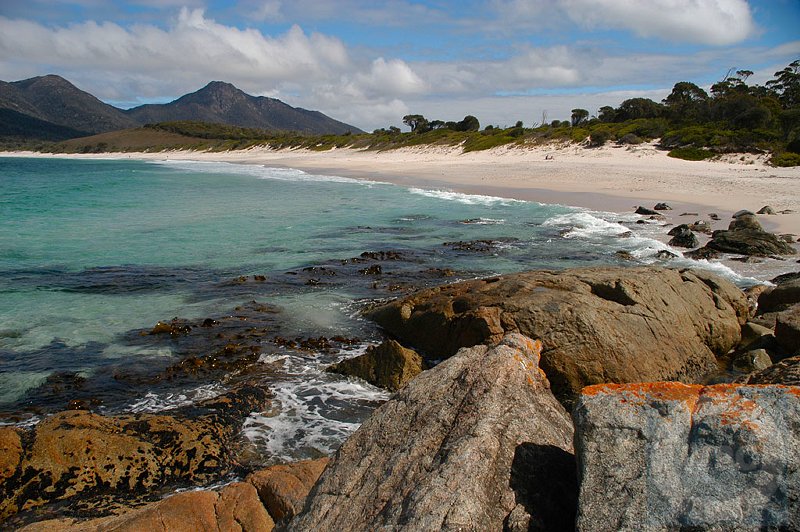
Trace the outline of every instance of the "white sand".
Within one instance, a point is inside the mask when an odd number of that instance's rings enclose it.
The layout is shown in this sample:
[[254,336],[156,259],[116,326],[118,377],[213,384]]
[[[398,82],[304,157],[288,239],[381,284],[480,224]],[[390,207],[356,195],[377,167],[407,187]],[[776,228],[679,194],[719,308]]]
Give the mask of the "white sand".
[[[706,217],[709,212],[717,212],[722,219],[714,225],[714,229],[726,228],[732,213],[741,209],[757,210],[767,204],[778,210],[791,210],[795,213],[758,217],[766,229],[782,233],[800,234],[800,167],[776,168],[767,165],[763,156],[745,155],[727,156],[725,160],[696,162],[673,159],[650,144],[631,147],[608,146],[597,149],[588,149],[571,143],[526,149],[501,147],[491,150],[464,154],[457,148],[429,147],[407,148],[381,152],[339,149],[329,151],[252,149],[226,152],[196,152],[176,151],[155,153],[79,155],[73,157],[204,160],[295,168],[314,173],[323,173],[392,182],[401,185],[443,189],[570,205],[614,212],[629,212],[639,204],[651,208],[658,202],[666,202],[674,208],[668,213],[676,224]],[[43,155],[15,152],[4,155]],[[698,213],[681,217],[683,212]]]

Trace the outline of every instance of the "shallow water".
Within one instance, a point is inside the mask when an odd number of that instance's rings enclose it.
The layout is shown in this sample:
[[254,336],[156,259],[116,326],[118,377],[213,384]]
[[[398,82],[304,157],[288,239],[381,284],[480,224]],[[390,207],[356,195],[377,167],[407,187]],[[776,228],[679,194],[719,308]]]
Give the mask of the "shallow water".
[[[359,381],[324,373],[324,366],[358,352],[381,337],[376,328],[359,317],[359,309],[370,300],[395,296],[411,288],[507,272],[627,263],[616,253],[623,249],[645,264],[667,246],[656,239],[665,229],[652,224],[635,224],[639,217],[443,191],[432,191],[282,169],[219,163],[0,158],[0,400],[1,422],[32,421],[76,398],[91,398],[99,411],[160,411],[219,394],[228,384],[217,375],[181,377],[170,381],[147,379],[200,349],[203,340],[159,338],[146,334],[158,321],[231,317],[239,304],[255,300],[276,309],[265,323],[260,377],[282,406],[274,412],[253,414],[243,430],[256,449],[276,458],[300,458],[333,450],[387,394]],[[338,335],[359,341],[318,352],[287,347],[275,338],[312,338]],[[706,266],[744,286],[754,282],[717,263]],[[674,265],[697,265],[690,260],[676,259]]]

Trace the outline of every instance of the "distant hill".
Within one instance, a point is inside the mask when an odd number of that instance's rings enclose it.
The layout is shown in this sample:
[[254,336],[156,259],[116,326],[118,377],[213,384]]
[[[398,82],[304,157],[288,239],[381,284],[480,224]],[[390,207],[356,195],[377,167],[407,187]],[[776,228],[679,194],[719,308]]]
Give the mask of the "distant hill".
[[291,131],[312,134],[343,134],[349,132],[358,133],[362,130],[335,120],[319,112],[292,107],[277,99],[251,96],[229,83],[213,81],[200,90],[186,95],[170,103],[165,104],[145,105],[128,110],[127,114],[140,124],[180,121],[195,121],[217,123],[275,131]]
[[335,120],[319,112],[292,107],[276,99],[250,96],[231,84],[216,81],[199,90],[166,104],[151,104],[125,110],[104,103],[92,95],[79,89],[60,76],[47,75],[14,82],[0,81],[0,140],[61,140],[138,127],[145,124],[183,120],[200,121],[275,131],[290,131],[308,134],[337,134],[362,132],[357,128]]

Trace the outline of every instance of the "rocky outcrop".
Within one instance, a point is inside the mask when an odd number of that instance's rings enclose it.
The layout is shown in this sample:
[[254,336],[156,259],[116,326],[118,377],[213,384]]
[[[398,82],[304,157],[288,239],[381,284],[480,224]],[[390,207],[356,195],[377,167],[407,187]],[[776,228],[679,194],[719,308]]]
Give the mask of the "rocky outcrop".
[[648,530],[799,530],[800,525],[800,395],[797,388],[774,386],[689,386],[676,383],[591,386],[585,390],[574,412],[580,491],[577,529],[584,531]]
[[503,530],[548,530],[573,528],[575,493],[571,419],[550,392],[545,377],[537,365],[540,345],[520,335],[511,334],[496,347],[476,346],[465,350],[418,376],[380,408],[342,445],[309,496],[303,513],[289,523],[290,530],[341,531],[382,530]]
[[267,509],[271,517],[276,521],[292,518],[302,510],[306,497],[330,460],[326,457],[320,459],[303,461],[289,464],[272,466],[252,474],[247,477],[246,481],[255,487],[262,503]]
[[670,230],[668,234],[673,237],[667,244],[671,246],[689,248],[694,248],[698,246],[699,242],[697,238],[687,224],[681,224]]
[[393,340],[388,340],[377,346],[370,346],[364,354],[353,358],[342,361],[329,367],[326,371],[354,376],[365,380],[373,385],[393,391],[399,390],[423,370],[425,366],[422,357],[413,350],[405,348]]
[[232,393],[196,405],[192,409],[203,413],[195,416],[190,411],[180,415],[137,414],[114,416],[105,416],[85,411],[65,411],[45,419],[21,439],[23,446],[5,429],[0,437],[0,445],[14,450],[0,480],[0,519],[54,501],[68,501],[72,513],[93,511],[99,506],[110,504],[102,497],[113,495],[117,502],[126,500],[131,501],[153,493],[167,485],[204,483],[217,477],[230,467],[233,450],[233,439],[245,414],[264,408],[268,400],[266,391],[247,385]]
[[194,491],[177,494],[155,503],[119,515],[86,521],[78,521],[71,519],[64,519],[44,521],[28,526],[21,530],[28,532],[98,532],[112,530],[116,532],[190,532],[204,530],[217,531],[268,532],[274,528],[274,522],[260,502],[255,488],[250,484],[238,482],[227,485],[220,492],[210,491]]
[[796,251],[790,243],[785,242],[773,234],[763,230],[755,215],[748,212],[738,216],[734,215],[734,219],[730,224],[728,230],[713,231],[711,240],[706,244],[707,248],[727,253],[732,253],[751,256],[795,255]]
[[706,272],[689,270],[683,271],[648,267],[644,268],[597,268],[557,272],[539,271],[465,282],[427,290],[372,310],[368,315],[388,332],[432,359],[446,357],[465,346],[496,342],[507,332],[515,331],[543,341],[542,366],[556,395],[568,408],[585,385],[607,382],[635,382],[665,380],[694,381],[715,368],[715,355],[725,354],[740,341],[740,328],[748,314],[747,300],[741,291],[729,282]]

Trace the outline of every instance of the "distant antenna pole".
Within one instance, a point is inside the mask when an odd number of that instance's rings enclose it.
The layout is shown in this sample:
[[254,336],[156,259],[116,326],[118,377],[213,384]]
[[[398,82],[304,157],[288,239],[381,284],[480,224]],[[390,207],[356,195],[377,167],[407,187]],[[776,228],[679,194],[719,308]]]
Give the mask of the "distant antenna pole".
[[547,115],[547,110],[543,110],[542,113],[542,118],[541,125],[546,125],[547,123],[548,113]]

